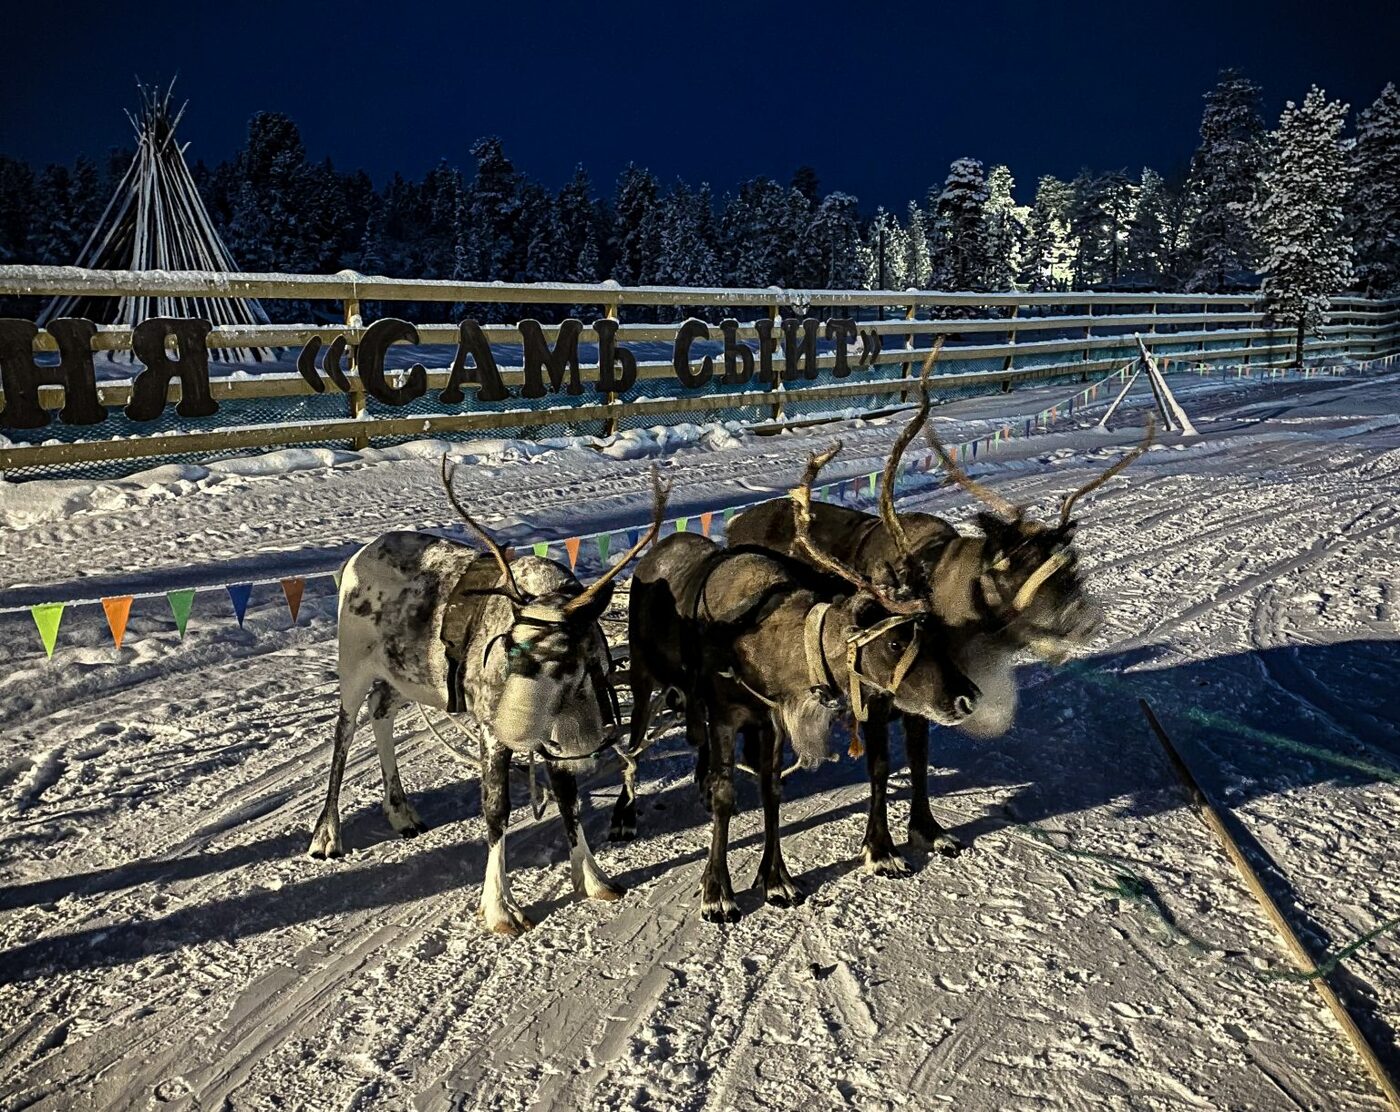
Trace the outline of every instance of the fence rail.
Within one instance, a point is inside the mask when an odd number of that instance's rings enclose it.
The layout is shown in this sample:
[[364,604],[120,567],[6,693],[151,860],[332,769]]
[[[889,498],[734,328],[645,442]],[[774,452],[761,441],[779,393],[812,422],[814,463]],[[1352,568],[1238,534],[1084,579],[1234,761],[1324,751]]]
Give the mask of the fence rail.
[[[282,446],[343,443],[354,447],[424,436],[534,435],[595,431],[717,416],[758,424],[885,405],[909,390],[909,378],[939,335],[947,341],[933,382],[940,398],[1084,376],[1120,365],[1135,353],[1137,332],[1154,352],[1177,363],[1273,367],[1292,360],[1294,337],[1270,328],[1256,296],[1151,292],[1003,293],[635,287],[601,284],[473,283],[369,277],[345,270],[337,275],[231,274],[95,271],[69,267],[0,266],[0,296],[174,297],[247,298],[337,302],[342,323],[216,327],[207,338],[210,349],[298,349],[315,336],[326,342],[343,335],[352,351],[371,323],[362,318],[365,303],[432,302],[529,306],[590,307],[614,319],[624,307],[657,306],[777,320],[781,315],[856,317],[861,332],[878,335],[885,348],[876,363],[838,379],[830,374],[839,357],[825,341],[810,381],[668,394],[662,383],[676,376],[673,360],[638,358],[636,395],[624,399],[596,392],[484,404],[472,395],[455,407],[426,396],[404,411],[370,403],[352,366],[349,395],[319,394],[292,369],[213,378],[210,392],[224,407],[216,419],[188,422],[169,412],[150,424],[127,423],[118,410],[100,426],[59,426],[8,432],[9,444],[0,442],[0,473],[21,478],[87,466],[94,474],[117,474],[127,462],[196,458]],[[1304,344],[1309,360],[1369,360],[1400,352],[1400,302],[1335,297],[1330,322]],[[422,349],[457,345],[457,324],[417,325],[429,389],[446,386],[450,351],[438,362]],[[500,368],[507,387],[520,386],[524,373],[509,351],[524,339],[515,325],[482,325],[487,342],[503,349]],[[615,341],[623,347],[673,343],[678,323],[621,323]],[[132,348],[129,327],[99,326],[93,350],[115,354]],[[100,380],[97,394],[103,406],[122,407],[132,399],[132,379]],[[62,388],[42,387],[39,402],[48,410],[63,405]],[[37,353],[56,351],[55,338],[40,329],[33,344]],[[759,326],[748,322],[734,334],[740,342],[760,339]],[[717,341],[697,343],[693,358],[720,354]],[[868,319],[880,307],[903,311],[894,319]],[[771,356],[775,373],[787,368],[781,347]],[[545,324],[541,332],[552,345],[560,326]],[[172,381],[167,400],[180,401],[180,385]]]

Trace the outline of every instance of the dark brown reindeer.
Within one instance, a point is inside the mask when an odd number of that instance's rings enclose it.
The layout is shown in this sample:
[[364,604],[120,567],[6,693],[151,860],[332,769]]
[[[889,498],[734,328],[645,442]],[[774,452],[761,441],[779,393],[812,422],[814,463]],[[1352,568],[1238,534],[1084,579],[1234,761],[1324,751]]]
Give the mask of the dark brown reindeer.
[[[950,662],[942,628],[928,617],[925,599],[895,600],[869,579],[822,551],[809,535],[811,484],[839,447],[811,459],[791,504],[800,548],[839,586],[839,592],[801,563],[768,550],[723,547],[694,534],[677,534],[659,543],[639,563],[632,581],[629,626],[633,694],[632,745],[638,749],[647,731],[652,694],[658,687],[679,689],[685,698],[688,735],[700,751],[698,774],[713,814],[711,847],[702,883],[702,916],[712,922],[738,919],[727,862],[728,828],[734,809],[733,771],[738,737],[743,736],[745,756],[758,771],[764,814],[764,851],[757,879],[768,902],[785,907],[800,898],[782,856],[778,827],[783,737],[790,741],[801,766],[811,768],[826,759],[832,725],[847,704],[859,711],[871,699],[884,698],[901,711],[951,726],[973,712],[978,691]],[[620,810],[632,804],[623,796]]]
[[[1071,513],[1077,501],[1123,469],[1149,448],[1155,431],[1150,419],[1142,442],[1108,470],[1063,499],[1058,520],[1050,525],[1029,518],[1024,509],[967,476],[929,428],[928,437],[951,479],[990,508],[975,515],[981,536],[962,536],[949,522],[928,513],[896,513],[892,494],[902,454],[929,417],[926,364],[918,412],[895,443],[884,470],[878,516],[823,502],[812,507],[811,535],[817,547],[899,598],[925,598],[931,614],[948,628],[954,662],[982,691],[975,711],[957,727],[977,737],[1003,734],[1014,721],[1017,699],[1013,668],[1015,655],[1024,649],[1057,664],[1092,639],[1101,617],[1080,571],[1073,539],[1077,524]],[[876,871],[895,874],[907,871],[889,833],[885,805],[889,765],[888,723],[898,708],[886,698],[872,700],[864,732],[867,765],[872,784],[872,805],[866,837],[866,854]],[[912,783],[909,844],[955,857],[964,847],[934,819],[928,795],[928,719],[900,710]],[[810,562],[786,500],[775,500],[739,514],[727,528],[728,543],[770,549]]]
[[314,827],[310,849],[312,857],[336,857],[342,853],[338,800],[346,756],[361,705],[367,700],[385,788],[384,809],[393,828],[408,838],[425,829],[401,786],[395,755],[393,719],[410,702],[471,716],[487,731],[481,789],[489,850],[479,910],[489,930],[513,935],[532,925],[510,896],[505,855],[505,833],[510,814],[509,773],[512,757],[541,755],[546,765],[567,838],[574,886],[581,895],[611,901],[621,894],[592,857],[580,821],[574,761],[594,754],[610,742],[604,723],[614,706],[606,676],[611,662],[599,619],[611,600],[613,579],[657,536],[668,495],[653,472],[654,500],[651,529],[588,587],[562,564],[528,555],[511,563],[499,544],[460,506],[445,455],[442,477],[450,502],[486,552],[428,533],[392,531],[353,555],[342,574],[339,599],[340,702],[326,803]]

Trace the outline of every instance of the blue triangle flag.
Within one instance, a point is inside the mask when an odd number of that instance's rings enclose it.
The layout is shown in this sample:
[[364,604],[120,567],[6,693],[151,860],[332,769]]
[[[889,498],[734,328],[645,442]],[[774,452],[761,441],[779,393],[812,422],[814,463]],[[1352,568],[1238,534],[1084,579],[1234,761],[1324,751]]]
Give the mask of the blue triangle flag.
[[629,547],[635,546],[640,538],[640,532],[635,529],[628,529]]
[[228,586],[227,590],[239,625],[243,627],[245,614],[252,590],[252,584],[237,584]]

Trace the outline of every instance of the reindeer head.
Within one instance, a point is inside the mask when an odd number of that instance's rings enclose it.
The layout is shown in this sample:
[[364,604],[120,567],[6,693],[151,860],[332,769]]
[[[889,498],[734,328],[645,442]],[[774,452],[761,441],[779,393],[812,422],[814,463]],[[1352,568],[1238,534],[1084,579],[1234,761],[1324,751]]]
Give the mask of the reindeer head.
[[473,535],[497,563],[501,573],[500,592],[512,603],[513,623],[500,639],[505,655],[506,678],[493,725],[502,743],[518,751],[546,745],[559,755],[581,755],[595,751],[602,742],[608,651],[598,620],[611,602],[614,579],[658,535],[669,492],[653,468],[653,514],[650,529],[597,579],[586,587],[574,580],[556,581],[543,592],[530,591],[530,576],[518,577],[500,545],[459,503],[452,484],[453,471],[444,454],[441,476],[450,502]]
[[1150,416],[1141,443],[1100,475],[1063,499],[1059,520],[1049,525],[1027,518],[1024,509],[970,478],[949,454],[930,427],[927,437],[952,479],[993,510],[978,513],[975,519],[984,536],[976,577],[982,603],[1009,637],[1051,662],[1060,663],[1092,637],[1102,619],[1098,606],[1092,599],[1080,570],[1073,539],[1078,524],[1071,514],[1076,501],[1114,476],[1149,448],[1156,432]]
[[931,602],[927,596],[904,598],[888,592],[884,587],[820,549],[811,538],[811,488],[821,468],[842,448],[839,442],[823,454],[812,454],[799,486],[792,491],[796,543],[815,565],[851,583],[856,589],[848,612],[854,628],[847,638],[847,672],[851,678],[853,711],[862,718],[863,686],[891,696],[897,709],[946,725],[955,725],[972,714],[981,692],[952,659],[947,629],[931,612]]

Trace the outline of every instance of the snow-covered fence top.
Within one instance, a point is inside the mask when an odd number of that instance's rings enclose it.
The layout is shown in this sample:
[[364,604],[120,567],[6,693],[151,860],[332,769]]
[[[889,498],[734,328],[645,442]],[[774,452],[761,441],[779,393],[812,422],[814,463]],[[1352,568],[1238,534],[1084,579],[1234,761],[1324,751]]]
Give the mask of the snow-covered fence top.
[[[348,271],[333,275],[86,270],[68,267],[0,266],[0,296],[126,299],[157,310],[160,318],[139,324],[40,329],[23,322],[0,323],[0,370],[26,411],[1,412],[0,471],[11,477],[96,468],[107,475],[135,470],[135,461],[191,459],[302,443],[357,446],[430,436],[556,436],[707,419],[759,424],[878,410],[907,399],[910,378],[939,336],[946,340],[934,380],[939,398],[1108,371],[1133,357],[1137,333],[1164,361],[1267,367],[1289,359],[1292,339],[1272,329],[1253,294],[1210,295],[1156,292],[1004,293],[636,287],[601,284],[475,283],[369,277]],[[1311,359],[1372,359],[1400,350],[1400,303],[1339,296],[1330,321],[1307,345]],[[338,304],[309,314],[342,323],[189,326],[180,305],[194,299],[243,298]],[[398,302],[510,307],[520,324],[428,323],[365,319],[368,302],[380,308]],[[128,357],[134,340],[147,365],[167,349],[172,365],[195,347],[225,356],[225,373],[210,375],[207,357],[196,360],[199,372],[151,374]],[[63,349],[65,367],[93,366],[92,352],[107,352],[88,387],[44,353]],[[639,312],[669,323],[615,323]],[[573,323],[539,324],[532,316],[577,317]],[[252,362],[246,353],[275,351],[275,357]],[[709,317],[711,324],[683,320],[690,312]]]

